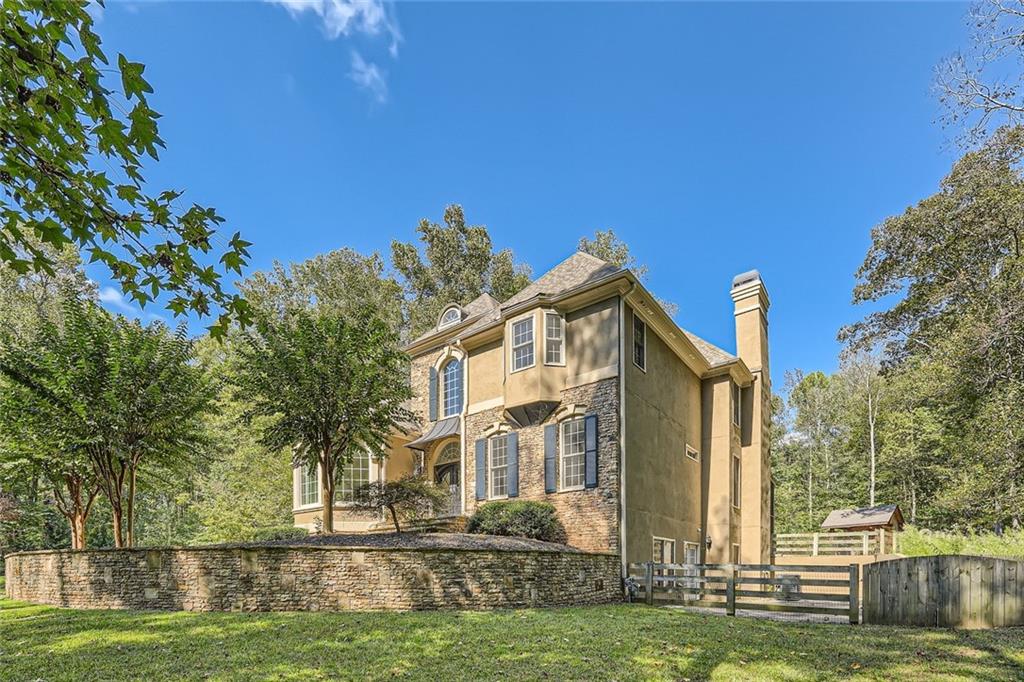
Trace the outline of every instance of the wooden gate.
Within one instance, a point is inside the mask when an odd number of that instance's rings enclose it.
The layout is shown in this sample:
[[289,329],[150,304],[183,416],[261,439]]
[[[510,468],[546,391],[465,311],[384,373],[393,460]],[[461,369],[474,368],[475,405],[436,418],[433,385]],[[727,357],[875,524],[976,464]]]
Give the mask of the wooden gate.
[[819,566],[743,564],[676,564],[647,562],[630,564],[630,577],[637,586],[639,596],[648,604],[665,603],[720,609],[727,615],[736,615],[738,611],[761,611],[846,617],[851,624],[859,623],[859,566]]
[[1024,561],[974,556],[940,555],[897,559],[870,564],[864,566],[864,622],[939,627],[985,628],[1024,624]]

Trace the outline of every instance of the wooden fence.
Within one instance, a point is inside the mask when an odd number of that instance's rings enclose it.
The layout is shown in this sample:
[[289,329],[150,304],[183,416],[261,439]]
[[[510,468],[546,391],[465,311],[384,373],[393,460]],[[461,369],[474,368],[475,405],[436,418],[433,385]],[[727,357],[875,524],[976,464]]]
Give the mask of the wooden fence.
[[774,556],[840,556],[894,554],[898,552],[898,534],[881,528],[877,530],[853,532],[803,533],[777,534],[773,539]]
[[746,564],[676,564],[647,562],[630,564],[629,575],[638,588],[638,596],[649,604],[664,603],[723,609],[727,615],[736,615],[737,610],[844,616],[853,624],[859,623],[859,566],[801,566]]
[[863,601],[865,622],[880,624],[896,624],[941,627],[986,628],[1024,624],[1024,561],[970,556],[941,555],[897,559],[869,564],[864,567]]

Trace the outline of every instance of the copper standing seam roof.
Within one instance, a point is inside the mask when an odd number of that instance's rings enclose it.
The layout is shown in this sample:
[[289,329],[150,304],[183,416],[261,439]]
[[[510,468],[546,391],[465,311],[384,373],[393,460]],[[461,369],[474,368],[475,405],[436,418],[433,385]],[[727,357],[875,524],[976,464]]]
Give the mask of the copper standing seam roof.
[[406,447],[419,450],[424,450],[426,446],[433,442],[451,436],[460,435],[461,431],[458,415],[435,422],[427,432],[418,438],[406,444]]

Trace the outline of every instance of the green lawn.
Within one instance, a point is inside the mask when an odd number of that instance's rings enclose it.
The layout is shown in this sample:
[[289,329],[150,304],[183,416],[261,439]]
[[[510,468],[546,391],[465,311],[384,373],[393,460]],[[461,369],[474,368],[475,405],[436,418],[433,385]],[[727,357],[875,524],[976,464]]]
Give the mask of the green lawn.
[[158,680],[179,679],[258,680],[378,679],[396,677],[435,680],[473,679],[746,680],[880,679],[923,680],[1007,680],[1024,678],[1024,628],[976,633],[864,626],[790,624],[702,615],[637,605],[541,610],[445,613],[303,613],[271,614],[79,611],[37,606],[0,599],[0,680]]

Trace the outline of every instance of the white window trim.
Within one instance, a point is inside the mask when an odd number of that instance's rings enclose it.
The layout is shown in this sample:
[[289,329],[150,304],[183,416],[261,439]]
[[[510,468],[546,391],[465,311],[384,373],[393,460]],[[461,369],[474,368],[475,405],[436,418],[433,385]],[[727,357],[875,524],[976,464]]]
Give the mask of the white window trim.
[[686,563],[686,557],[687,549],[692,547],[695,551],[696,559],[694,563],[700,563],[700,548],[699,543],[686,541],[683,541],[683,562]]
[[[383,479],[382,473],[383,467],[382,465],[383,459],[376,456],[371,452],[369,456],[368,477],[366,482],[370,483],[379,481]],[[340,491],[336,487],[335,494],[334,509],[345,508],[356,506],[356,503],[352,501],[346,501],[339,498]]]
[[[632,336],[631,340],[630,353],[633,365],[646,374],[647,370],[646,366],[647,362],[648,327],[645,321],[638,314],[635,310],[632,311],[633,319]],[[636,325],[638,321],[644,328],[643,355],[643,365],[636,363]]]
[[[453,305],[446,308],[441,315],[438,324],[438,329],[443,329],[457,324],[462,321],[462,310],[457,306]],[[445,317],[452,311],[455,311],[457,315],[455,319],[451,321],[445,321]]]
[[700,453],[697,449],[690,445],[686,443],[685,449],[685,453],[688,458],[696,462],[700,462]]
[[730,473],[730,481],[732,485],[731,490],[731,504],[734,509],[740,509],[740,498],[742,494],[742,458],[735,452],[732,456],[734,461]]
[[558,481],[557,492],[573,492],[585,489],[586,482],[585,478],[586,456],[586,450],[584,445],[583,459],[584,457],[584,483],[573,486],[565,486],[564,481],[566,480],[565,465],[564,430],[567,424],[574,422],[583,422],[584,428],[584,440],[586,437],[586,426],[583,416],[573,416],[559,422],[558,435],[558,459],[559,463],[558,472]]
[[317,468],[317,498],[314,503],[302,504],[302,497],[303,479],[304,475],[303,466],[294,467],[294,482],[293,511],[299,511],[317,509],[322,506],[322,472],[318,463]]
[[667,562],[660,561],[654,563],[668,563],[672,564],[676,563],[676,539],[652,535],[652,542],[651,546],[652,550],[652,558],[653,560],[654,543],[659,540],[663,543],[670,543],[672,548],[671,559]]
[[[530,314],[511,321],[509,325],[509,343],[510,349],[509,360],[510,374],[530,369],[536,366],[537,362],[537,345],[536,320],[535,315],[531,312]],[[532,359],[531,364],[516,368],[515,365],[515,351],[519,348],[525,348],[528,344],[522,344],[519,346],[514,345],[514,332],[516,324],[529,320],[531,324],[531,344],[533,348]]]
[[[566,366],[566,319],[556,311],[548,310],[543,312],[544,320],[544,365],[549,366]],[[560,322],[559,353],[561,360],[557,362],[550,362],[547,357],[548,333],[548,328],[549,316],[558,318]]]
[[[507,448],[508,446],[507,433],[500,433],[487,438],[487,468],[486,472],[487,480],[487,484],[488,500],[503,500],[508,498],[507,489],[508,491],[508,459]],[[492,457],[493,455],[493,441],[503,437],[506,441],[506,464],[504,465],[506,473],[506,494],[502,495],[493,495],[493,478],[492,473],[494,470]]]

